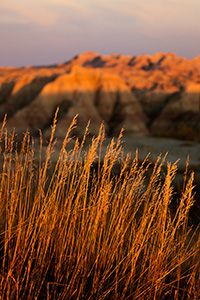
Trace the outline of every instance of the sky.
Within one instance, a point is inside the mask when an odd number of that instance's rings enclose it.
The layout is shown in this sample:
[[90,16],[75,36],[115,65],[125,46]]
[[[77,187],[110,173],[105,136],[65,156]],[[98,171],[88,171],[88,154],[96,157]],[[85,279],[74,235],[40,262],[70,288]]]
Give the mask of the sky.
[[113,53],[128,55],[154,54],[158,52],[173,52],[178,56],[184,57],[190,59],[200,55],[200,0],[0,0],[0,66],[45,65],[68,61],[76,55],[88,51],[93,51],[103,55]]

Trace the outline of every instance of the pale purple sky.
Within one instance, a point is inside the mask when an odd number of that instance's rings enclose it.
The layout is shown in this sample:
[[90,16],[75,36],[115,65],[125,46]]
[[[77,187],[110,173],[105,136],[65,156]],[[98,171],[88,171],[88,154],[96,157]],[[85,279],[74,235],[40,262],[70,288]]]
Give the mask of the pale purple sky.
[[180,56],[185,57],[190,59],[200,54],[200,0],[0,0],[0,66],[46,65],[69,60],[74,56],[83,52],[92,51],[102,54],[112,54],[114,53],[136,55],[145,54],[153,54],[157,52],[173,52]]

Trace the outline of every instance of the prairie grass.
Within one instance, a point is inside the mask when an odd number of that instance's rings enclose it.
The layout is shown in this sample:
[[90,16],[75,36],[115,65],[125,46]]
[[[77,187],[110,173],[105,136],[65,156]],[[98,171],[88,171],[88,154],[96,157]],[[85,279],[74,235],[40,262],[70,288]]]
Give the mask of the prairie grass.
[[[189,212],[194,203],[193,186],[194,173],[188,178],[187,169],[181,194],[176,200],[177,206],[175,212],[171,213],[170,206],[176,195],[173,188],[173,183],[177,170],[177,165],[168,163],[163,182],[163,166],[165,158],[159,157],[152,170],[151,176],[147,179],[147,172],[149,168],[148,158],[142,163],[138,162],[137,151],[134,158],[124,154],[121,142],[121,133],[117,140],[111,140],[103,157],[102,152],[102,144],[105,138],[104,126],[101,126],[97,137],[93,138],[87,151],[82,153],[88,127],[81,143],[77,139],[72,151],[65,151],[70,139],[70,135],[76,124],[76,118],[72,123],[63,142],[57,161],[53,165],[52,158],[56,141],[54,137],[56,122],[56,117],[52,126],[52,134],[44,157],[43,158],[42,134],[40,140],[40,148],[36,150],[29,133],[25,133],[20,152],[15,141],[15,134],[8,134],[3,125],[0,136],[2,148],[1,153],[2,159],[0,177],[0,299],[47,299],[92,299],[200,299],[199,255],[200,245],[199,228],[189,228],[188,223]],[[117,163],[120,169],[118,174],[112,173]]]

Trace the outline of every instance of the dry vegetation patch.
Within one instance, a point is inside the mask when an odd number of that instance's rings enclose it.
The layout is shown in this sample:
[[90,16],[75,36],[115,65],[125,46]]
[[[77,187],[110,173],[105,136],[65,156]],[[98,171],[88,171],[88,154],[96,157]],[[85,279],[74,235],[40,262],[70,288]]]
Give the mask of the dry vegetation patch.
[[[74,119],[63,142],[57,162],[52,165],[51,160],[55,144],[54,135],[56,124],[56,118],[52,127],[52,134],[45,155],[45,161],[42,157],[42,137],[40,146],[39,157],[35,156],[35,150],[28,131],[25,135],[20,152],[16,146],[14,134],[8,136],[5,129],[1,130],[2,152],[3,159],[0,176],[0,299],[7,299],[118,299],[200,299],[199,250],[200,244],[199,229],[188,228],[188,214],[194,202],[193,187],[193,173],[184,183],[175,212],[171,213],[170,204],[174,195],[173,183],[177,170],[176,164],[167,164],[164,182],[161,175],[164,158],[159,157],[152,170],[150,178],[146,180],[146,173],[149,167],[148,158],[140,165],[136,154],[134,159],[124,155],[120,140],[121,134],[117,140],[110,141],[102,164],[101,155],[101,146],[106,135],[102,126],[97,137],[92,139],[91,144],[83,159],[80,159],[87,131],[82,141],[76,141],[74,148],[70,151],[66,151],[66,146],[70,139],[70,133],[76,124]],[[113,175],[113,169],[117,162],[120,167],[119,175]],[[92,168],[96,164],[96,169]]]

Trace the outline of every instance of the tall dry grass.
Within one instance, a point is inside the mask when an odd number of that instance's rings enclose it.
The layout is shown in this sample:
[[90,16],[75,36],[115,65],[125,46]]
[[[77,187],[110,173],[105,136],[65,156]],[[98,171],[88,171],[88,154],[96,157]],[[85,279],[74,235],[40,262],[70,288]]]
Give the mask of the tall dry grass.
[[[5,129],[1,129],[2,161],[0,176],[0,299],[68,299],[200,299],[199,255],[200,245],[199,231],[188,227],[188,217],[190,209],[194,202],[193,189],[193,173],[187,181],[186,173],[182,192],[177,201],[177,208],[175,212],[170,212],[170,203],[176,196],[173,189],[173,183],[177,170],[176,164],[168,164],[164,182],[162,178],[164,160],[159,157],[147,182],[148,158],[142,164],[138,161],[137,152],[133,160],[129,155],[125,156],[121,144],[121,134],[117,141],[113,141],[108,145],[105,156],[101,158],[102,144],[106,135],[102,125],[98,137],[93,138],[87,152],[82,155],[83,147],[87,132],[82,142],[76,141],[74,148],[70,151],[66,151],[66,147],[70,140],[70,132],[74,128],[76,120],[74,119],[66,135],[56,163],[52,164],[52,157],[55,144],[54,135],[56,124],[56,118],[52,127],[52,134],[43,160],[42,153],[42,136],[38,155],[29,133],[25,134],[20,151],[15,142],[15,133],[8,135]],[[113,175],[113,169],[117,163],[121,167],[118,175]]]

